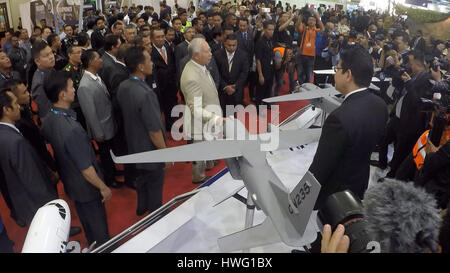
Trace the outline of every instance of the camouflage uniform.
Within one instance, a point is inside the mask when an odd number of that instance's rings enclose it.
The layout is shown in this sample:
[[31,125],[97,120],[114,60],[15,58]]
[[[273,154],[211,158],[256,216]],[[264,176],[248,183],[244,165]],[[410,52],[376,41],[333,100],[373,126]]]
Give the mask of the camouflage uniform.
[[[73,82],[73,86],[75,90],[75,93],[77,94],[77,90],[78,88],[83,75],[83,70],[81,66],[81,65],[76,66],[69,62],[63,69],[63,71],[70,73],[71,78]],[[81,111],[81,107],[80,106],[77,95],[76,95],[75,94],[75,98],[71,105],[71,107],[77,114],[77,119],[83,127],[84,128],[86,129],[86,125],[84,117]]]

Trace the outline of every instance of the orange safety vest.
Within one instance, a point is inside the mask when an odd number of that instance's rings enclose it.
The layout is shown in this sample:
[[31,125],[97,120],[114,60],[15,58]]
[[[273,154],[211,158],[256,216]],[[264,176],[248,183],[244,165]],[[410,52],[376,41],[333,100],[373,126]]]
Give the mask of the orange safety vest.
[[[416,143],[413,149],[413,157],[417,170],[421,169],[421,168],[424,163],[424,162],[426,155],[425,147],[426,145],[430,130],[426,130],[420,137]],[[442,136],[439,145],[443,145],[444,144],[448,141],[450,140],[450,126],[446,126],[442,134]]]
[[274,54],[277,50],[278,51],[281,53],[283,60],[284,58],[286,48],[282,47],[277,47],[273,49]]
[[424,162],[426,155],[425,147],[426,145],[430,130],[426,130],[420,137],[416,143],[413,149],[413,158],[417,169],[420,170]]

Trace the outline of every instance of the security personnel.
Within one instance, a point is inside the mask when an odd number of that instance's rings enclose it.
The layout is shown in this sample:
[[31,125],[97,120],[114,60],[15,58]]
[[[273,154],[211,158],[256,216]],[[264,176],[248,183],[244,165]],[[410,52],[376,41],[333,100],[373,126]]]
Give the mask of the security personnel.
[[[69,63],[62,69],[69,73],[73,82],[73,85],[75,89],[75,93],[78,89],[78,87],[83,75],[83,70],[81,64],[81,59],[82,47],[73,45],[67,49]],[[77,96],[75,96],[75,100],[72,104],[72,108],[77,114],[77,119],[82,126],[82,127],[86,129],[86,124]]]
[[274,55],[274,68],[275,86],[273,90],[273,94],[272,92],[270,97],[277,96],[283,85],[283,78],[284,72],[286,68],[287,63],[291,61],[293,53],[291,48],[287,47],[284,43],[279,43],[279,46],[278,46],[273,49]]
[[[272,91],[273,79],[274,75],[273,64],[273,44],[272,39],[274,31],[274,23],[269,21],[264,22],[264,29],[263,34],[256,44],[255,47],[255,55],[258,78],[258,84],[256,88],[256,103],[258,107],[264,98],[270,97]],[[257,109],[259,110],[259,106]]]

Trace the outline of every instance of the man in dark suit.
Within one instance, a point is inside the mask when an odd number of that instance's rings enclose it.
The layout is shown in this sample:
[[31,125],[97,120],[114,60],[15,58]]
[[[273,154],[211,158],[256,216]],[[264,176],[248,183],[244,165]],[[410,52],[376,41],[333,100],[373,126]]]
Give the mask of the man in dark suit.
[[223,45],[224,39],[225,36],[223,31],[221,28],[217,29],[215,28],[211,34],[213,39],[209,42],[209,45],[213,54],[217,51],[223,49]]
[[121,45],[121,41],[119,36],[111,34],[105,35],[105,44],[104,46],[105,52],[102,56],[103,67],[98,73],[105,83],[108,90],[113,94],[110,95],[114,96],[113,92],[118,87],[112,84],[115,75],[116,63],[117,59],[116,59],[119,48]]
[[161,21],[160,24],[160,28],[166,30],[169,26],[170,28],[170,20],[171,16],[168,12],[164,10],[165,11],[161,11],[160,17]]
[[0,168],[6,183],[6,187],[14,209],[16,220],[29,224],[32,220],[37,210],[48,202],[58,198],[55,188],[52,187],[44,165],[34,149],[15,126],[15,122],[20,119],[20,108],[17,97],[10,90],[2,90],[0,93]]
[[165,39],[164,31],[161,29],[153,29],[151,32],[152,45],[151,58],[155,68],[155,72],[154,72],[156,83],[158,87],[160,95],[159,100],[161,106],[162,106],[165,118],[166,131],[170,131],[172,126],[175,121],[175,118],[171,117],[172,108],[177,104],[177,88],[176,81],[169,79],[174,79],[176,76],[176,68],[174,54],[164,45]]
[[221,77],[220,86],[218,90],[223,113],[225,114],[226,110],[226,105],[231,105],[235,106],[243,103],[244,86],[248,75],[248,58],[245,51],[237,49],[237,39],[236,35],[232,34],[226,37],[224,45],[225,48],[214,53],[214,58],[217,64]]
[[175,54],[175,46],[176,46],[174,42],[175,36],[175,31],[172,27],[168,27],[164,30],[165,36],[165,47],[169,49],[172,53],[173,54]]
[[207,42],[210,43],[213,39],[212,33],[214,28],[214,12],[213,14],[212,12],[208,14],[207,23],[203,28],[203,32],[202,33],[204,36]]
[[[238,49],[244,50],[247,54],[249,71],[246,83],[249,83],[252,78],[255,79],[256,77],[256,73],[254,65],[254,46],[255,46],[253,38],[254,36],[253,32],[250,29],[248,22],[248,20],[244,18],[240,18],[238,21],[238,25],[239,29],[236,34],[238,41]],[[250,98],[254,98],[255,96],[254,92],[254,88],[250,88],[250,84],[249,85],[249,92]]]
[[181,76],[180,65],[181,59],[188,55],[188,47],[191,40],[192,40],[195,33],[193,28],[188,26],[185,30],[184,35],[185,40],[183,41],[175,47],[175,59],[177,71],[177,75]]
[[422,30],[418,30],[417,33],[416,38],[412,41],[411,45],[411,49],[415,50],[419,50],[423,53],[425,53],[426,47],[425,40],[423,37]]
[[387,108],[383,100],[369,92],[367,88],[370,84],[373,73],[373,65],[369,54],[364,48],[356,47],[341,53],[341,59],[337,65],[335,77],[336,89],[345,96],[344,100],[341,106],[331,113],[325,121],[317,150],[312,163],[309,169],[322,186],[316,204],[316,209],[320,209],[327,197],[334,193],[348,189],[362,199],[368,185],[370,168],[369,166],[371,154],[383,134],[387,118]]
[[98,17],[95,21],[95,29],[91,35],[91,44],[93,49],[98,50],[104,47],[105,41],[105,36],[104,38],[105,30],[105,22],[103,17]]
[[405,88],[406,94],[400,98],[393,110],[399,119],[398,126],[396,132],[396,136],[394,152],[392,160],[390,164],[391,169],[387,175],[389,177],[395,177],[396,172],[402,162],[411,152],[417,140],[425,130],[427,125],[427,114],[421,111],[421,97],[431,99],[433,94],[431,93],[432,85],[430,82],[431,76],[425,69],[424,60],[424,54],[418,50],[412,50],[407,56],[412,72],[412,79],[406,72],[401,76],[405,84]]
[[183,33],[181,32],[182,22],[181,24],[181,19],[178,17],[177,17],[172,20],[172,27],[174,28],[175,32],[175,37],[174,42],[176,46],[180,44],[180,43],[184,41]]

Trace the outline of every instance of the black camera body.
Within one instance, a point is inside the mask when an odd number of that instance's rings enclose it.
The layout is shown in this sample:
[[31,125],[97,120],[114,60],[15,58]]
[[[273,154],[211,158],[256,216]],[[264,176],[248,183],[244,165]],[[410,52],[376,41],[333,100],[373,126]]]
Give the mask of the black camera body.
[[431,68],[435,71],[437,71],[440,66],[442,68],[440,69],[447,68],[448,66],[448,60],[446,58],[442,58],[442,59],[437,60],[439,61],[433,62],[431,64]]
[[397,51],[397,47],[395,43],[390,42],[386,43],[383,47],[383,51],[388,52],[386,51],[395,50]]
[[306,6],[300,9],[299,11],[299,15],[303,16],[302,17],[302,22],[305,24],[307,24],[308,18],[312,16],[314,16],[312,12],[311,14],[310,8],[309,10],[308,5],[306,5]]
[[345,228],[345,233],[350,239],[349,253],[364,253],[372,251],[367,249],[370,242],[374,241],[372,236],[368,232],[366,227],[368,222],[364,219],[362,201],[349,190],[338,192],[329,196],[321,207],[318,213],[318,217],[322,224],[330,224],[333,231],[341,223]]
[[447,115],[450,114],[450,105],[444,105],[450,102],[448,95],[444,93],[440,92],[444,98],[439,101],[435,101],[424,98],[421,98],[422,105],[421,106],[423,112],[433,113],[433,118],[432,123],[433,125],[431,129],[428,137],[435,147],[439,147],[441,138],[446,126],[450,125],[450,120],[447,119]]

